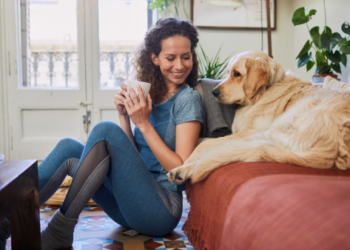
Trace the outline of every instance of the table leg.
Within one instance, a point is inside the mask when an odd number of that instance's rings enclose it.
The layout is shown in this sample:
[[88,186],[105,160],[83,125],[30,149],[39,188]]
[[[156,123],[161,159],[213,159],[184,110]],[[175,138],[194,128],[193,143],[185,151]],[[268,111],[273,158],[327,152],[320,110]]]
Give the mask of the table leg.
[[41,250],[40,227],[39,201],[38,195],[38,191],[35,187],[20,204],[12,211],[11,216],[11,235],[12,249],[34,249]]

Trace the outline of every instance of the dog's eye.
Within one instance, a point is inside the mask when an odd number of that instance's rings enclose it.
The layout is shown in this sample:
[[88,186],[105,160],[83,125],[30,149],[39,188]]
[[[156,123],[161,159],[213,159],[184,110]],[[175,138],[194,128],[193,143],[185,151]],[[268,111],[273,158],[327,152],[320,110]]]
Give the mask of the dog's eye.
[[234,72],[234,77],[238,77],[242,75],[238,72]]

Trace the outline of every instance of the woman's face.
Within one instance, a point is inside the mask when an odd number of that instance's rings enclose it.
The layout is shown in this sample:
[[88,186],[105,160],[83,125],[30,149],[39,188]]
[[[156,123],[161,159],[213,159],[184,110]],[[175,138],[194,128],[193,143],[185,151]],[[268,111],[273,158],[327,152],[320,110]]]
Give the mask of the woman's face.
[[177,35],[177,36],[167,38],[161,41],[161,46],[162,50],[158,56],[152,53],[151,57],[154,64],[159,66],[165,82],[168,86],[173,84],[178,85],[182,85],[189,74],[190,74],[193,66],[193,62],[191,50],[191,41],[186,37],[181,36]]

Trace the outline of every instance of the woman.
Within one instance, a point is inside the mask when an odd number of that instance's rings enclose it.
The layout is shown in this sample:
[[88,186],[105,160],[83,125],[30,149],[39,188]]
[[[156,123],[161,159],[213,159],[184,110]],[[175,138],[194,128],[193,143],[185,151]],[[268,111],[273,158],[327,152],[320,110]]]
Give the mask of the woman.
[[[188,22],[170,18],[160,20],[147,34],[135,62],[138,80],[151,83],[150,94],[138,100],[133,90],[127,93],[125,84],[115,98],[115,104],[119,113],[120,126],[108,121],[99,122],[92,130],[85,146],[78,141],[68,138],[61,140],[39,167],[39,190],[40,204],[44,203],[58,188],[67,174],[74,177],[68,193],[61,207],[54,215],[46,228],[42,233],[42,249],[66,248],[72,245],[74,228],[78,221],[79,215],[91,197],[112,219],[122,226],[134,229],[146,235],[159,236],[171,232],[179,222],[182,211],[182,191],[184,187],[168,181],[166,173],[172,169],[183,164],[195,148],[203,119],[203,113],[199,94],[191,89],[196,83],[198,71],[198,63],[194,49],[198,41],[196,29]],[[9,223],[6,221],[1,224],[0,235],[9,237]],[[134,136],[131,130],[130,119],[136,125]]]

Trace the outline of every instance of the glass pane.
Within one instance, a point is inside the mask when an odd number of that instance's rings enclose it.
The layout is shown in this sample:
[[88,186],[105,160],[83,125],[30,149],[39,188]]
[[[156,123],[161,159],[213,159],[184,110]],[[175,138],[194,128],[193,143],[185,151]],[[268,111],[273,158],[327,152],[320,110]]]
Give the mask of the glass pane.
[[148,26],[147,21],[147,13],[148,9],[146,0],[99,0],[99,39],[100,49],[100,88],[115,88],[120,86],[120,84],[131,77],[132,68],[131,61],[133,57],[133,53],[142,42]]
[[68,88],[79,88],[78,75],[77,33],[77,2],[73,0],[21,0],[22,59],[23,87]]

